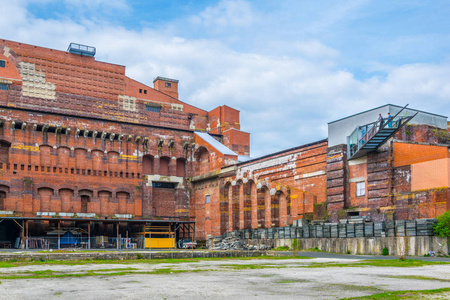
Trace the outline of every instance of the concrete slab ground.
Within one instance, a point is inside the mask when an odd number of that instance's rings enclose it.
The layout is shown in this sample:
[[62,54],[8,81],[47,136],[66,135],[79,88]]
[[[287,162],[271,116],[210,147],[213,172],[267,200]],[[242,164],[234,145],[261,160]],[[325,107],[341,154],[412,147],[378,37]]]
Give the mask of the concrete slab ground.
[[[319,257],[321,258],[261,259],[222,259],[186,261],[182,262],[178,261],[106,261],[76,264],[53,264],[49,263],[17,265],[0,267],[0,299],[184,299],[334,299],[369,295],[388,291],[437,289],[450,287],[450,264],[428,265],[413,267],[406,267],[355,265],[368,258],[357,258]],[[450,294],[439,294],[447,298]]]

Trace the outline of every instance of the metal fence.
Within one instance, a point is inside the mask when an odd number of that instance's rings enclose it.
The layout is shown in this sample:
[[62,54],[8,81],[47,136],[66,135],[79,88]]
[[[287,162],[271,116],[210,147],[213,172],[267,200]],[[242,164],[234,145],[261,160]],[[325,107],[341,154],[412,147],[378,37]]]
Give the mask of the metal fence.
[[41,236],[37,237],[29,236],[24,239],[24,248],[27,249],[99,249],[131,249],[143,249],[144,245],[143,238],[124,238],[120,237],[118,238],[102,236],[92,237],[53,237]]

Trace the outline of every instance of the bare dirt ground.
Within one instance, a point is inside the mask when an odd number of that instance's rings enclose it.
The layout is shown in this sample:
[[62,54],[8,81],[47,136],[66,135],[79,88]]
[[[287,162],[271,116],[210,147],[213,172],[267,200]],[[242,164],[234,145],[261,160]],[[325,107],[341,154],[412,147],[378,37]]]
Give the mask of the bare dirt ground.
[[[169,299],[317,299],[333,299],[369,295],[388,291],[437,289],[450,287],[450,265],[428,265],[420,267],[400,267],[354,266],[359,259],[311,258],[306,259],[202,260],[194,262],[156,263],[141,262],[101,264],[65,265],[41,264],[0,268],[0,299]],[[425,298],[448,299],[449,292]],[[332,266],[333,263],[354,265],[352,266]]]

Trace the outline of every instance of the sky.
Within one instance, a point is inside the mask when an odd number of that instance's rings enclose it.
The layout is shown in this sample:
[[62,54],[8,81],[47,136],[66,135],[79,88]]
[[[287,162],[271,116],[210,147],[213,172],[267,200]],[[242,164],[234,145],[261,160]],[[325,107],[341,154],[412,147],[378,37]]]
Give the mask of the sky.
[[257,157],[319,140],[327,137],[327,123],[353,114],[389,103],[449,116],[450,110],[450,0],[425,1],[421,0],[214,0],[168,0],[0,0],[3,15],[0,19],[0,38],[66,51],[71,42],[93,46],[97,48],[96,60],[126,65],[126,75],[150,86],[157,75],[178,79],[180,100],[206,110],[211,110],[220,105],[227,105],[240,110],[241,129],[251,133],[251,157]]

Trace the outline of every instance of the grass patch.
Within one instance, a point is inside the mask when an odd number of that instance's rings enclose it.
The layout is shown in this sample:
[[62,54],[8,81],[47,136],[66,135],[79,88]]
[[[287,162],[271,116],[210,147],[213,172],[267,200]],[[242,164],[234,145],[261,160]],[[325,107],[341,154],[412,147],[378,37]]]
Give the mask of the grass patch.
[[411,299],[425,299],[429,297],[426,297],[431,295],[438,296],[441,294],[445,297],[442,299],[447,299],[449,291],[450,293],[450,288],[441,288],[443,289],[421,290],[407,290],[403,291],[387,292],[366,296],[359,297],[343,298],[347,300],[354,299],[372,299],[376,300],[380,299],[387,300],[396,300],[400,299],[404,300]]
[[312,262],[312,263],[308,265],[298,266],[304,268],[314,268],[337,267],[359,267],[364,266],[387,267],[420,267],[424,266],[429,265],[450,264],[447,262],[423,261],[419,260],[409,259],[403,260],[363,260],[358,262],[340,263],[329,262],[325,263],[316,263]]
[[279,280],[274,283],[281,284],[298,283],[303,283],[310,282],[309,280],[297,279],[281,279],[283,280]]
[[392,275],[393,276],[387,276],[388,278],[401,279],[409,279],[422,280],[426,280],[444,282],[450,282],[450,280],[448,279],[438,278],[425,276],[415,275],[400,275],[396,276]]
[[273,269],[277,269],[286,268],[286,266],[271,265],[261,264],[222,264],[221,267],[225,267],[227,269],[239,270],[256,269],[268,269],[272,268]]
[[425,261],[412,259],[405,259],[403,260],[398,259],[394,260],[364,260],[355,264],[359,266],[364,265],[372,266],[389,267],[419,267],[428,265],[449,264],[448,262]]
[[70,260],[40,260],[40,258],[35,258],[38,260],[28,261],[20,261],[14,260],[6,262],[0,262],[0,268],[9,268],[21,266],[36,265],[65,265],[72,266],[76,265],[99,264],[128,264],[137,263],[158,264],[165,263],[169,264],[184,263],[189,263],[205,261],[217,261],[240,260],[260,260],[264,259],[279,260],[302,259],[315,259],[308,257],[296,257],[284,256],[280,257],[270,256],[258,256],[254,257],[227,257],[193,258],[185,258],[163,259],[134,259],[114,260],[102,259]]

